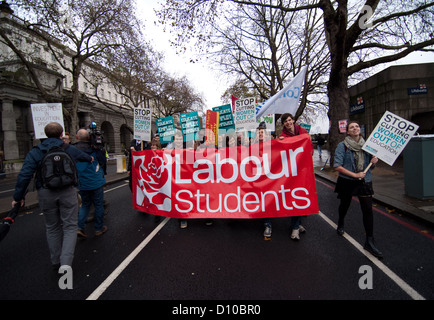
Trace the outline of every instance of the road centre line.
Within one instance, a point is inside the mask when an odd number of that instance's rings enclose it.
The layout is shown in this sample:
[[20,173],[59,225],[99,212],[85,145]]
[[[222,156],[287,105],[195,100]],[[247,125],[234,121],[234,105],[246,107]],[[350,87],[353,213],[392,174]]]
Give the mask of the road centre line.
[[[409,285],[390,269],[379,260],[363,248],[355,239],[350,236],[345,232],[342,237],[349,241],[353,246],[370,260],[374,264],[382,271],[394,282],[405,292],[414,300],[427,300]],[[320,210],[319,216],[335,229],[337,228],[337,225],[324,214]]]
[[121,185],[108,190],[105,190],[104,193],[106,193],[117,189],[125,186],[129,184],[126,183]]
[[143,240],[137,248],[132,251],[116,269],[101,283],[99,287],[94,290],[93,293],[85,300],[97,300],[116,279],[135,258],[147,245],[154,237],[165,225],[171,218],[167,217]]
[[[128,256],[94,291],[86,300],[97,300],[125,269],[146,246],[165,225],[171,218],[166,217],[139,245]],[[343,237],[347,240],[360,252],[364,255],[382,271],[406,293],[414,300],[427,300],[390,269],[379,260],[367,251],[353,238],[346,233],[341,237]],[[318,215],[333,228],[336,229],[337,225],[323,213],[320,211]],[[128,184],[124,184],[103,192],[109,192],[125,186]]]

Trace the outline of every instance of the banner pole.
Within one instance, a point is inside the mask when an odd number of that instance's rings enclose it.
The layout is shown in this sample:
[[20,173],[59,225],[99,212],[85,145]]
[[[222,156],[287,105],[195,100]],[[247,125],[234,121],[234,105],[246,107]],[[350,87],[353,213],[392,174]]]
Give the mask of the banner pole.
[[372,162],[369,163],[369,164],[363,172],[363,173],[367,174],[366,173],[370,168],[372,166]]

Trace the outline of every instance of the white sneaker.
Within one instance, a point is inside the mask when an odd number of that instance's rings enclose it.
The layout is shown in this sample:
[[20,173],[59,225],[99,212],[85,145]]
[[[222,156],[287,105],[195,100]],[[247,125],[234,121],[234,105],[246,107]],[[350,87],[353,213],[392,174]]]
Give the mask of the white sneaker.
[[294,229],[293,231],[292,229],[291,238],[293,240],[300,240],[299,231],[299,229]]
[[299,227],[299,232],[301,233],[305,233],[306,231],[306,230],[301,224]]
[[272,229],[270,226],[265,226],[265,228],[263,236],[267,238],[270,238],[271,237]]

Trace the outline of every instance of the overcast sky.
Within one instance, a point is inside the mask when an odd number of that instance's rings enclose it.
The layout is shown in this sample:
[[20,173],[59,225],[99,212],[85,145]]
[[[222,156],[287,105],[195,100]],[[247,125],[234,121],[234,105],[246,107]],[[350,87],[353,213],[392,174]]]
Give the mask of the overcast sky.
[[170,34],[163,32],[162,25],[155,26],[153,22],[157,20],[154,12],[154,8],[159,8],[159,3],[163,0],[138,0],[137,5],[140,13],[137,15],[145,20],[145,32],[147,39],[152,39],[153,48],[165,54],[165,61],[164,68],[171,74],[181,77],[186,75],[193,87],[195,87],[197,92],[202,94],[205,100],[207,110],[223,104],[230,103],[230,101],[221,101],[220,97],[228,87],[224,80],[219,80],[215,72],[212,72],[208,66],[204,63],[190,63],[187,55],[184,56],[177,54],[175,49],[169,45]]
[[[161,26],[155,26],[153,22],[157,20],[154,12],[154,8],[159,8],[159,3],[165,0],[138,0],[137,4],[139,12],[138,16],[144,20],[146,28],[145,33],[148,40],[152,40],[153,47],[159,51],[164,52],[165,56],[164,69],[172,75],[181,77],[185,75],[197,92],[202,94],[205,100],[207,110],[215,106],[230,103],[230,101],[221,101],[221,96],[228,87],[228,83],[223,76],[217,74],[210,69],[206,62],[194,63],[189,63],[189,57],[176,54],[175,49],[169,45],[170,34],[163,31]],[[425,53],[415,52],[407,57],[389,64],[381,66],[381,70],[391,65],[431,62],[434,62],[434,53]],[[317,124],[315,124],[311,127],[320,127],[321,132],[328,132],[328,119],[319,119]]]

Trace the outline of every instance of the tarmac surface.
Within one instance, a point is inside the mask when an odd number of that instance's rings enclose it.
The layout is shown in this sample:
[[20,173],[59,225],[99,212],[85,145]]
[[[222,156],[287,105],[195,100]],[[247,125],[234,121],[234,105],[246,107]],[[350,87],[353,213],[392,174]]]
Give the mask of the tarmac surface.
[[[380,161],[372,172],[373,174],[374,201],[382,204],[386,206],[390,212],[406,214],[434,225],[434,200],[429,199],[425,200],[417,199],[406,195],[405,190],[405,181],[403,165],[403,159],[399,158],[392,167]],[[338,174],[328,165],[329,153],[325,150],[322,151],[322,158],[319,158],[317,150],[314,151],[313,160],[315,175],[328,180],[332,182],[336,182]],[[128,179],[128,172],[118,172],[115,160],[109,161],[106,179],[106,184],[111,184],[119,181]],[[6,216],[11,207],[12,197],[2,197],[0,200],[0,218]],[[29,209],[38,206],[37,192],[33,191],[28,193],[26,197],[25,209]],[[16,174],[9,174],[0,181],[0,183],[10,182],[16,180]]]

